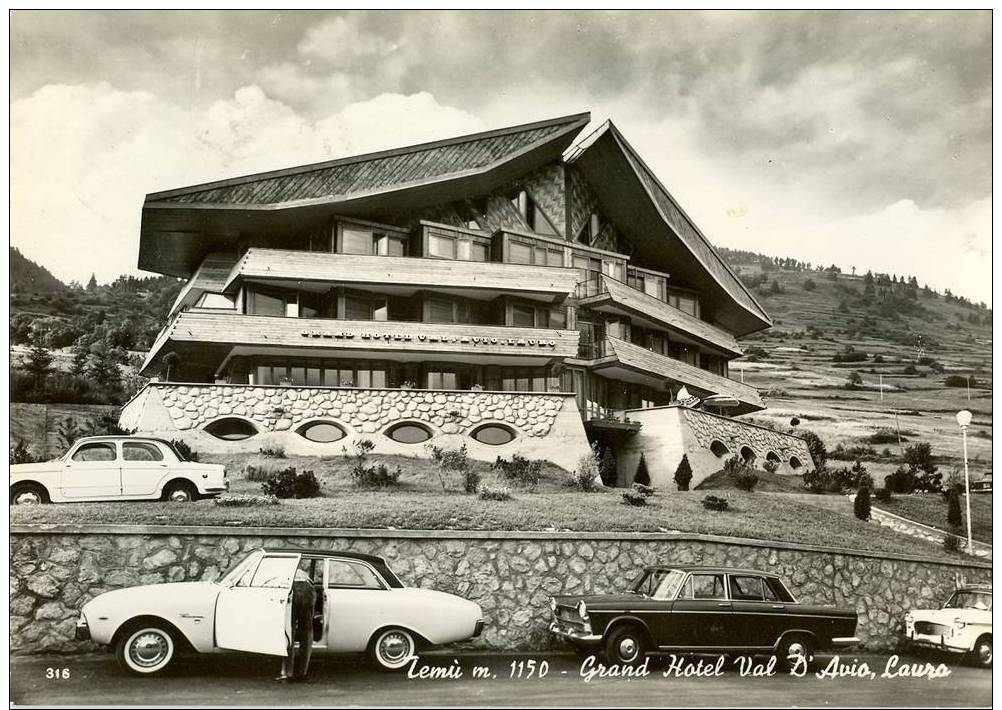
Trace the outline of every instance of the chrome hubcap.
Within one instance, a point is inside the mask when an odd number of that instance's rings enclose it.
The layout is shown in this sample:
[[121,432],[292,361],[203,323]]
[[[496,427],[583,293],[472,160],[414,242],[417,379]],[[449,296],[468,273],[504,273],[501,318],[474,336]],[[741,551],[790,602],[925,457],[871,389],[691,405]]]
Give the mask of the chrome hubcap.
[[619,654],[621,659],[628,662],[635,660],[638,652],[638,645],[635,639],[627,637],[621,640],[619,644]]
[[14,502],[16,505],[31,504],[37,504],[41,503],[41,498],[38,493],[31,491],[26,491],[18,494],[15,498]]
[[992,659],[992,645],[988,643],[981,643],[978,648],[978,656],[980,661],[985,664],[991,663]]
[[796,661],[800,659],[806,659],[807,651],[805,645],[800,642],[793,642],[788,646],[787,658],[792,661]]
[[134,639],[129,649],[130,657],[136,665],[146,668],[156,666],[165,660],[169,651],[169,645],[167,639],[159,633],[149,632],[140,635]]
[[403,634],[399,632],[392,632],[382,637],[379,644],[379,651],[382,658],[389,663],[394,664],[401,662],[410,656],[411,650],[411,645],[409,639]]
[[173,502],[187,502],[190,500],[190,496],[187,490],[179,489],[174,491],[170,494],[169,499]]

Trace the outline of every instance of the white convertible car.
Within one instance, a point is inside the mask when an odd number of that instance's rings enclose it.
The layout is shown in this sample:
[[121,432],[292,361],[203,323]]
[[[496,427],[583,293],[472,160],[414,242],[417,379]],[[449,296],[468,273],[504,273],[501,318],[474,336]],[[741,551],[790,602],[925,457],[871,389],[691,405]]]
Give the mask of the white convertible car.
[[941,609],[911,610],[905,614],[905,632],[908,643],[917,646],[965,654],[975,663],[983,667],[990,667],[992,663],[992,587],[988,585],[969,585],[959,587]]
[[382,668],[393,671],[405,667],[420,647],[463,641],[480,635],[485,622],[478,604],[447,593],[404,586],[382,558],[358,553],[267,548],[253,551],[216,582],[169,583],[128,588],[101,594],[83,606],[76,630],[77,639],[90,639],[114,651],[122,667],[137,674],[150,675],[165,671],[181,649],[207,653],[238,651],[285,656],[290,632],[291,586],[297,570],[309,575],[318,591],[314,619],[314,651],[336,653],[366,653]]
[[103,436],[81,438],[61,457],[50,462],[10,465],[10,504],[48,503],[117,500],[160,500],[185,502],[222,493],[228,488],[224,466],[185,461],[169,442],[158,439],[127,436]]

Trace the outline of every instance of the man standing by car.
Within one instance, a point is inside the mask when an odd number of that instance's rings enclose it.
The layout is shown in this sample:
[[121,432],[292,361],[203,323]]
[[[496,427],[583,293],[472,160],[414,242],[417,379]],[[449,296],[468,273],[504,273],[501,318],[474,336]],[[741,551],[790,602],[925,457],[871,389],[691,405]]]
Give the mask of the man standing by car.
[[310,574],[303,566],[314,563],[304,559],[297,568],[291,590],[290,614],[291,618],[287,657],[283,661],[281,674],[278,680],[284,682],[291,681],[300,682],[307,679],[314,635],[313,624],[313,616],[316,603],[316,594]]

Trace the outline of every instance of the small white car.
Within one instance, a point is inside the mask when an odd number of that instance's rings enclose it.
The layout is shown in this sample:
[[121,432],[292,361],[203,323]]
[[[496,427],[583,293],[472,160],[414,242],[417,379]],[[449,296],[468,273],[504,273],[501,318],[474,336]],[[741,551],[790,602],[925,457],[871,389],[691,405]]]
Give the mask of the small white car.
[[398,670],[407,666],[420,648],[462,641],[479,636],[484,628],[483,614],[478,604],[444,592],[405,587],[380,557],[360,553],[270,548],[253,551],[215,582],[169,583],[127,588],[102,594],[84,605],[76,627],[76,639],[89,639],[114,651],[123,669],[146,676],[164,672],[182,648],[202,653],[241,651],[285,657],[290,637],[291,589],[297,571],[309,575],[317,591],[313,630],[314,653],[365,653],[384,670]]
[[61,457],[50,462],[10,465],[10,504],[49,503],[119,500],[159,500],[185,502],[222,493],[228,489],[225,468],[221,465],[185,461],[169,442],[159,439],[124,436],[102,436],[81,438]]
[[990,667],[992,663],[992,587],[988,585],[968,585],[958,588],[941,609],[911,610],[905,614],[905,632],[907,642],[912,645],[968,655],[973,662],[983,667]]

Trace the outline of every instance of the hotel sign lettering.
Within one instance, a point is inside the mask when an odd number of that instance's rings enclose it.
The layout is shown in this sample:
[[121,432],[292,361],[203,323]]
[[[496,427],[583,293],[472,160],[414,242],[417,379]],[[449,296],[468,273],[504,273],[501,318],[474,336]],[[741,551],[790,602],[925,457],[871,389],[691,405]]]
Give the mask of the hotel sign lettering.
[[556,347],[556,340],[541,338],[537,339],[528,338],[474,336],[418,335],[399,333],[353,332],[341,331],[335,332],[323,330],[301,330],[301,336],[305,338],[319,338],[341,340],[366,340],[394,342],[444,343],[478,345],[552,348]]

